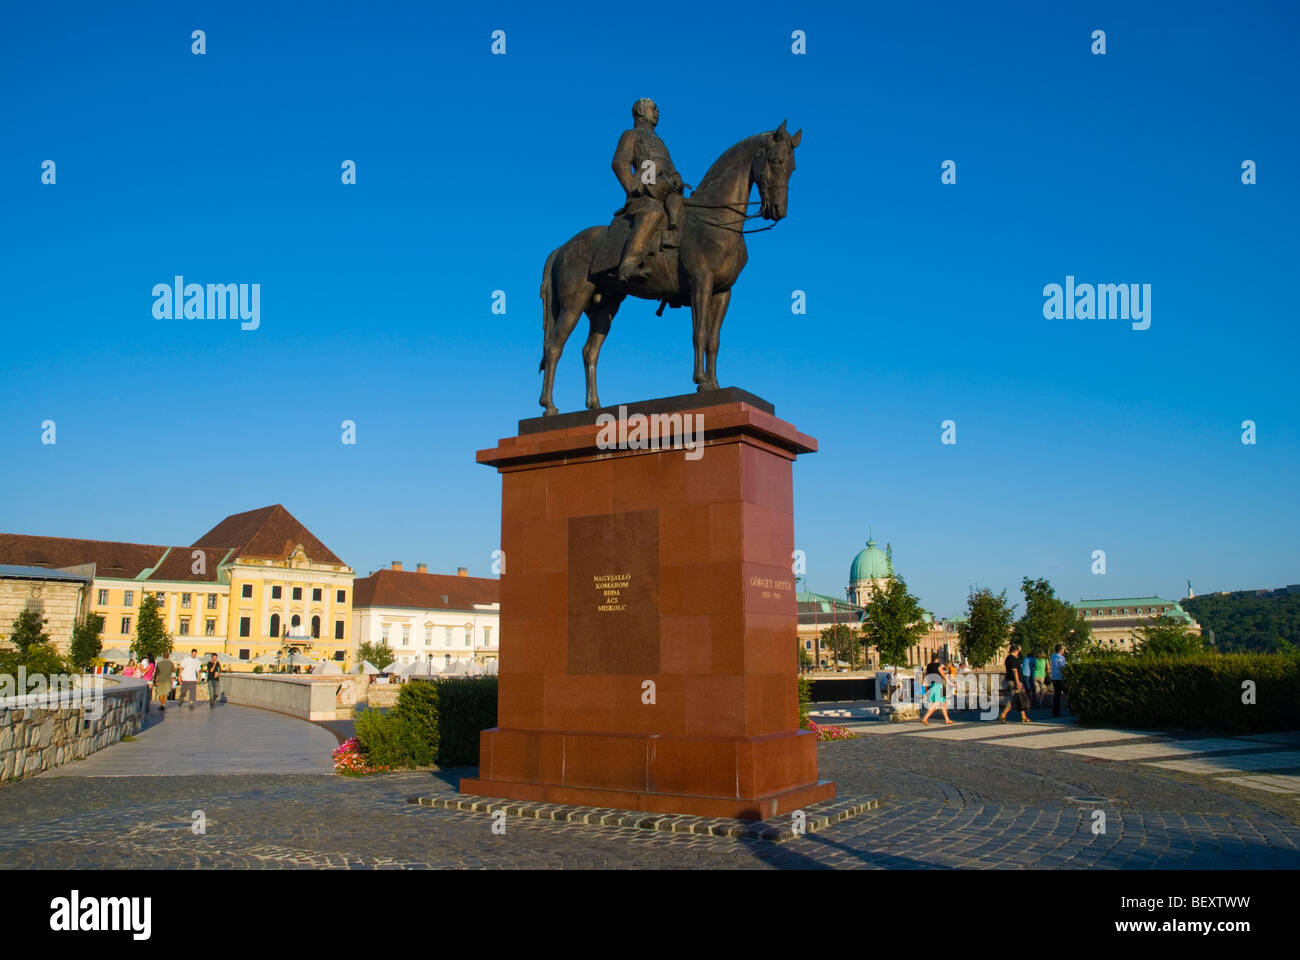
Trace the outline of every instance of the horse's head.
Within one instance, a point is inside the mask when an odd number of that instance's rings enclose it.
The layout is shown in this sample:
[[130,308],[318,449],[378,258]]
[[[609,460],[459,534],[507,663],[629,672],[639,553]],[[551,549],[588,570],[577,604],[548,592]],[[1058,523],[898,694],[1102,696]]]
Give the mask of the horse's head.
[[759,215],[765,219],[778,221],[786,217],[788,201],[788,181],[795,168],[794,150],[801,142],[801,130],[792,135],[787,132],[785,119],[782,124],[768,136],[765,149],[756,155],[751,172],[751,178],[758,186],[760,198]]

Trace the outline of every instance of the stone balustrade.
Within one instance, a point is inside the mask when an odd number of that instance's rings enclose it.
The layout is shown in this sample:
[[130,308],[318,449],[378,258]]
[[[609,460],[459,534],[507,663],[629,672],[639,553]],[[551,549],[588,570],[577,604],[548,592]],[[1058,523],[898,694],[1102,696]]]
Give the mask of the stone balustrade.
[[70,692],[5,697],[0,699],[0,782],[21,779],[89,755],[141,730],[148,689],[144,682],[136,678],[77,676],[78,689]]

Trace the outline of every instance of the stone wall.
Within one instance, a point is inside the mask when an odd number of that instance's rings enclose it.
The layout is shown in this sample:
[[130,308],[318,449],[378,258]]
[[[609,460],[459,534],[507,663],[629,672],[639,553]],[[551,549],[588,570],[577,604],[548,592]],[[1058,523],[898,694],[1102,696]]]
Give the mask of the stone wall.
[[103,697],[98,710],[86,703],[74,703],[67,694],[63,705],[51,700],[44,705],[24,705],[38,702],[34,697],[0,699],[0,783],[30,776],[93,753],[140,731],[146,698],[146,688],[143,682],[133,678],[104,678]]
[[38,581],[23,579],[0,578],[0,642],[7,646],[14,622],[22,611],[30,607],[36,608],[47,621],[43,629],[60,652],[66,654],[70,648],[74,620],[82,614],[84,599],[84,584],[77,581]]

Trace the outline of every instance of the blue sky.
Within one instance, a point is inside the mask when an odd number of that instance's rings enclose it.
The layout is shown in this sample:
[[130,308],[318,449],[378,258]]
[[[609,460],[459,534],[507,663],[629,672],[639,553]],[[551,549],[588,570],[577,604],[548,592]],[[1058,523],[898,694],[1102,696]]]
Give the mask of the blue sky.
[[[499,479],[473,456],[540,410],[538,282],[547,252],[623,203],[608,163],[636,97],[654,97],[675,163],[693,184],[728,145],[786,119],[804,133],[785,222],[755,237],[723,330],[718,379],[763,396],[821,448],[795,465],[796,535],[813,589],[838,595],[867,533],[893,544],[896,567],[929,609],[956,615],[972,583],[1016,593],[1021,576],[1048,577],[1067,599],[1233,589],[1300,582],[1295,287],[1299,214],[1295,6],[1257,3],[904,5],[656,4],[650,16],[640,6],[480,4],[468,12],[427,4],[50,4],[14,7],[0,38],[5,150],[0,151],[0,279],[6,307],[0,369],[0,531],[187,544],[228,513],[281,502],[362,575],[394,559],[487,576],[499,533]],[[691,391],[690,314],[629,300],[601,354],[602,401],[616,403]],[[151,288],[179,273],[192,281],[261,283],[261,329],[245,332],[232,320],[155,320]],[[1044,320],[1042,288],[1071,274],[1080,282],[1152,284],[1152,327],[1136,332],[1123,320]],[[582,406],[581,325],[560,365],[555,399],[565,411]],[[808,316],[791,316],[792,290],[807,291]],[[492,30],[506,30],[507,55],[490,55]],[[792,30],[807,31],[807,55],[790,53]],[[356,446],[339,442],[343,419],[357,422]],[[206,30],[207,54],[191,54],[191,30]],[[357,162],[357,185],[340,184],[342,161]],[[1106,55],[1090,54],[1092,30],[1106,30]],[[957,421],[957,444],[939,443],[944,419]],[[507,291],[507,315],[490,313],[494,289]],[[942,161],[957,162],[957,184],[940,184]],[[1256,161],[1258,184],[1241,184],[1242,161]],[[57,444],[40,443],[44,419],[56,421]],[[58,183],[41,184],[41,162],[53,159]],[[1090,573],[1095,549],[1106,550],[1107,574]],[[1257,444],[1241,443],[1244,419],[1257,422]]]

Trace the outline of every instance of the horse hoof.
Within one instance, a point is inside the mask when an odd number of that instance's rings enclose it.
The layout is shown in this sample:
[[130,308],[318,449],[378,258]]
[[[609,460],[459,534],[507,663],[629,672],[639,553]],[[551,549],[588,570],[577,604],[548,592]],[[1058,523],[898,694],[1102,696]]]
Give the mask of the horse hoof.
[[544,417],[558,415],[558,409],[553,406],[549,406],[544,409],[542,416]]

